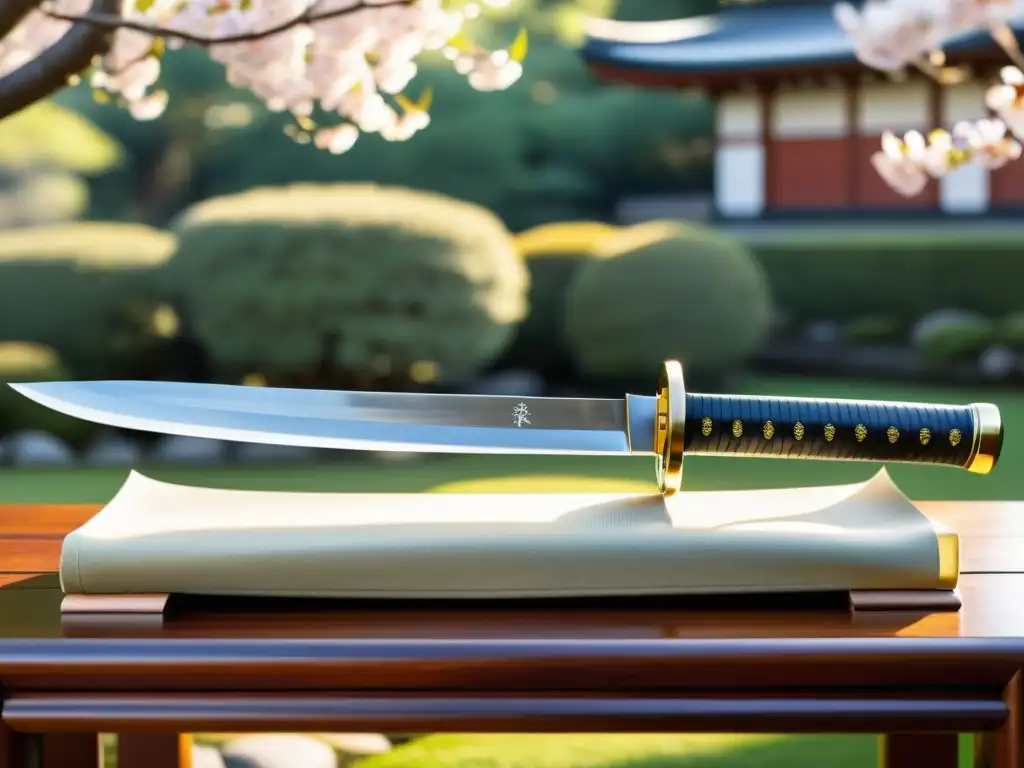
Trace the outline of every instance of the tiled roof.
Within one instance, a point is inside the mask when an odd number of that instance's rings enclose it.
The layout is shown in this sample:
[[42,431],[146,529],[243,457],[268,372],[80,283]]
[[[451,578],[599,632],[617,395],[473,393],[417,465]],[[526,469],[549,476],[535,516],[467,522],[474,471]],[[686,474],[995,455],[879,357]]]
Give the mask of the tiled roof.
[[[589,64],[609,66],[616,69],[685,74],[723,74],[792,67],[851,64],[855,61],[848,39],[835,22],[831,2],[793,3],[740,6],[725,9],[714,15],[663,22],[624,22],[597,20],[591,22],[582,54]],[[950,53],[993,45],[988,34],[972,34],[950,41],[943,49]],[[1024,31],[1024,19],[1015,27]]]

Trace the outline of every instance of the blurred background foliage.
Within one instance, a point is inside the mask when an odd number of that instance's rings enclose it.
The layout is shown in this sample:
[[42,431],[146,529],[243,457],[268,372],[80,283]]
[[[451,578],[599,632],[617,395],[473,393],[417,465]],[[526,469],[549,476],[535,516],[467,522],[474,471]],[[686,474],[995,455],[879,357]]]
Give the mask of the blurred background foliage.
[[[188,48],[166,54],[162,84],[172,96],[162,119],[140,123],[111,103],[98,103],[85,83],[0,123],[0,372],[7,381],[53,378],[148,378],[325,387],[488,392],[519,395],[611,395],[648,390],[664,357],[682,359],[690,386],[707,391],[765,391],[763,375],[803,376],[785,387],[811,394],[842,392],[845,380],[889,379],[918,386],[1013,385],[1024,381],[1024,259],[1014,227],[837,232],[793,227],[733,234],[681,220],[624,223],[618,206],[645,197],[668,202],[711,194],[713,106],[699,93],[608,85],[591,76],[576,49],[588,15],[650,21],[703,14],[716,8],[714,0],[521,0],[472,22],[470,35],[489,47],[508,45],[525,25],[531,44],[524,78],[507,92],[477,93],[442,60],[424,62],[408,96],[433,88],[433,123],[412,141],[398,144],[363,135],[351,152],[336,157],[299,142],[292,117],[268,112],[245,91],[233,89],[203,51]],[[34,428],[76,449],[93,445],[96,429],[0,394],[0,461],[19,462],[7,438]],[[942,389],[908,393],[908,400],[961,400]],[[992,399],[1024,422],[1024,400]]]
[[87,218],[166,225],[183,207],[210,196],[235,193],[254,187],[308,181],[371,182],[429,189],[490,208],[514,231],[551,221],[609,218],[617,201],[626,194],[670,190],[675,193],[710,189],[712,106],[700,95],[602,84],[590,75],[571,41],[580,40],[586,15],[617,14],[627,18],[656,7],[664,19],[708,9],[704,0],[663,2],[572,0],[521,0],[500,12],[492,11],[472,23],[472,36],[487,45],[508,45],[521,25],[530,31],[529,65],[520,84],[503,93],[477,93],[444,60],[425,66],[411,87],[413,95],[430,86],[434,91],[433,124],[413,141],[395,144],[367,135],[346,155],[334,156],[282,137],[292,118],[269,112],[245,92],[227,85],[221,67],[199,50],[187,49],[166,54],[163,82],[172,97],[166,113],[159,121],[140,123],[112,105],[95,102],[86,84],[60,93],[55,102],[82,116],[122,149],[124,161],[106,173],[89,175]]

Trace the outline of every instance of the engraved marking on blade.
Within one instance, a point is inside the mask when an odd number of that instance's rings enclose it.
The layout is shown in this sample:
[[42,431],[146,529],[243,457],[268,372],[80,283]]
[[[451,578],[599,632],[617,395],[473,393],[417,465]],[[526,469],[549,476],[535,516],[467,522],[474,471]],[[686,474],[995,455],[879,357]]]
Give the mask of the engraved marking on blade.
[[836,432],[835,426],[831,423],[827,423],[824,428],[824,434],[826,441],[830,442],[834,440]]
[[524,424],[530,425],[529,417],[530,415],[528,408],[525,403],[520,402],[513,408],[513,420],[516,426],[520,428]]
[[898,441],[900,434],[899,430],[894,426],[890,426],[887,430],[886,434],[888,439],[890,443],[894,444]]
[[711,434],[713,425],[712,419],[708,417],[704,417],[701,421],[701,432],[704,437],[707,437]]
[[765,422],[762,431],[763,435],[766,440],[771,440],[775,432],[775,428],[773,422],[769,420]]
[[854,431],[856,440],[859,442],[863,442],[866,438],[868,432],[866,426],[862,424],[857,424]]
[[951,445],[955,447],[960,443],[962,438],[962,432],[958,429],[955,428],[950,431],[949,436],[949,441]]
[[931,437],[931,431],[926,426],[920,430],[919,438],[922,445],[928,445],[930,441]]
[[740,420],[734,420],[731,426],[731,430],[734,437],[738,438],[742,436],[743,432],[743,426]]
[[793,433],[796,440],[798,441],[802,440],[805,435],[805,428],[803,424],[799,421],[794,424]]

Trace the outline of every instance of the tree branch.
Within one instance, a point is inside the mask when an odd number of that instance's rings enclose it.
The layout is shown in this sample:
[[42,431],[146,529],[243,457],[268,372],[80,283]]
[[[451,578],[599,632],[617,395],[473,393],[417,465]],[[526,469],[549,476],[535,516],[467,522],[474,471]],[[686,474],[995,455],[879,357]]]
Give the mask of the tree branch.
[[290,19],[263,30],[216,37],[205,37],[142,22],[126,19],[115,13],[90,12],[82,15],[66,15],[55,11],[43,10],[46,15],[54,19],[70,21],[108,30],[127,29],[149,34],[155,37],[167,37],[176,38],[203,47],[225,44],[251,42],[267,38],[291,29],[297,26],[313,24],[320,21],[341,17],[369,9],[386,8],[400,6],[410,6],[418,0],[359,0],[359,2],[347,7],[319,13],[315,12],[316,2],[312,3],[306,11]]
[[[0,119],[7,117],[48,96],[66,86],[70,77],[86,70],[96,56],[107,54],[113,39],[113,28],[82,24],[75,24],[54,44],[42,52],[39,56],[0,78]],[[93,0],[91,12],[116,19],[121,6],[121,0]],[[14,0],[19,6],[24,0]],[[1,4],[6,8],[9,0]]]

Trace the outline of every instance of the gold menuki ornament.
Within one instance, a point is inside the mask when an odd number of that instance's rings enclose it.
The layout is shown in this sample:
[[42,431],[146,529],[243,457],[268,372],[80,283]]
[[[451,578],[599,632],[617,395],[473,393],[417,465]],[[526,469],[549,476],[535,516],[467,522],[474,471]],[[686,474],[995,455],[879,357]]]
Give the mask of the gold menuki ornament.
[[900,434],[899,430],[894,426],[890,426],[887,430],[886,434],[889,442],[894,444],[898,441]]
[[858,442],[863,442],[866,438],[868,433],[865,425],[861,424],[857,424],[854,431],[855,437]]
[[701,432],[704,437],[707,437],[711,434],[713,425],[712,419],[708,417],[704,417],[701,422]]
[[836,432],[835,426],[831,423],[827,423],[824,428],[824,434],[826,441],[830,442],[834,440]]
[[961,442],[962,436],[961,431],[955,428],[950,431],[949,436],[949,441],[951,445],[955,447]]
[[930,441],[931,437],[931,432],[926,426],[920,430],[920,441],[921,445],[928,445]]
[[775,428],[773,423],[771,420],[767,420],[763,426],[762,432],[765,439],[767,440],[771,440],[775,432]]
[[731,426],[731,430],[734,437],[739,438],[743,435],[743,426],[741,420],[734,420]]
[[793,431],[794,437],[798,442],[803,439],[805,435],[805,428],[803,424],[799,421],[794,424]]

